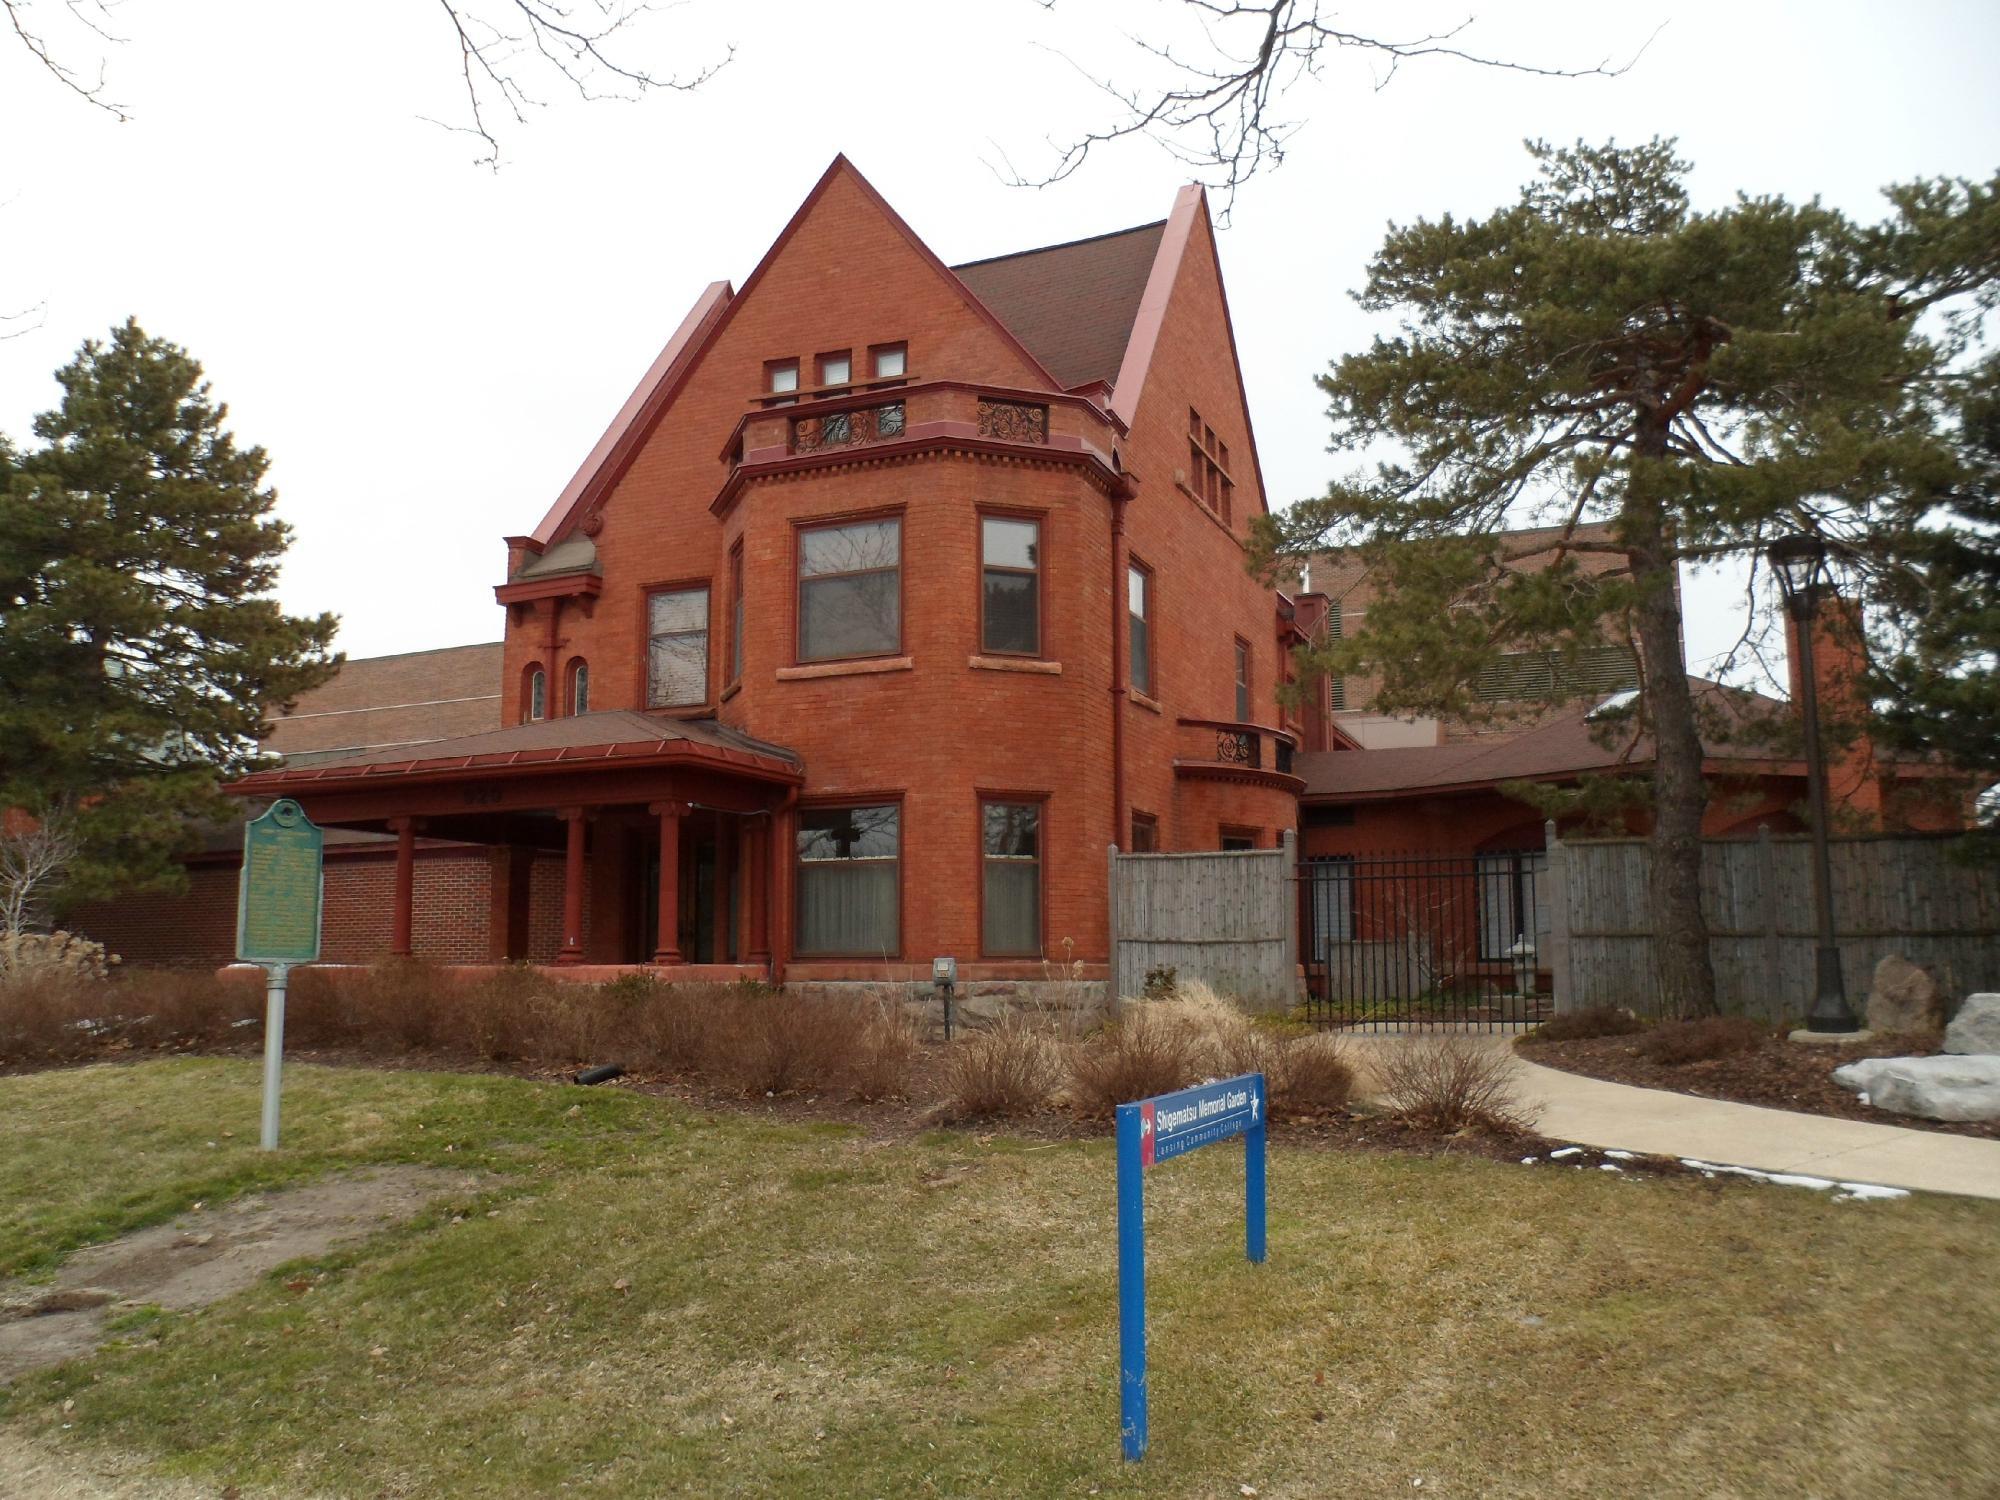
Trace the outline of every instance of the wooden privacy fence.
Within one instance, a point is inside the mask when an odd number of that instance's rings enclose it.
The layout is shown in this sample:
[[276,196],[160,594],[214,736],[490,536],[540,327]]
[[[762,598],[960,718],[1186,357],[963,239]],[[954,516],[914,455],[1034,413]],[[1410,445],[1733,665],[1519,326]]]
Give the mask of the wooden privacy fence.
[[[1831,841],[1832,893],[1845,988],[1858,1013],[1877,963],[1891,953],[1933,968],[1950,994],[2000,989],[2000,872],[1954,859],[1954,839],[1919,836],[1862,836]],[[1705,841],[1701,899],[1711,936],[1710,948],[1721,1009],[1772,1021],[1804,1015],[1813,998],[1816,927],[1809,838],[1761,833],[1754,839]],[[1649,1012],[1658,1005],[1648,885],[1651,849],[1640,839],[1556,841],[1552,836],[1544,897],[1551,909],[1544,961],[1552,975],[1558,1012],[1611,1004]]]
[[1114,845],[1110,852],[1110,971],[1107,995],[1113,998],[1140,993],[1150,970],[1171,966],[1181,981],[1200,979],[1217,992],[1254,1007],[1290,1007],[1297,999],[1297,905],[1293,885],[1294,836],[1287,830],[1278,849],[1211,853],[1121,854]]

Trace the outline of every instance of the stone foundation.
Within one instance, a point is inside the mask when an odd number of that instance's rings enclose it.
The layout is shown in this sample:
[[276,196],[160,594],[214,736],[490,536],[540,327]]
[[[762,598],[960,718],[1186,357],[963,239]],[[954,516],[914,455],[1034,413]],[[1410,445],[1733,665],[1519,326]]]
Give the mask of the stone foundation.
[[[1014,1016],[1046,1022],[1092,1023],[1103,1016],[1106,984],[1100,980],[983,980],[961,983],[953,998],[954,1025],[968,1029],[985,1029]],[[893,1000],[911,1016],[930,1025],[942,1026],[943,1005],[941,996],[929,982],[804,981],[787,983],[784,990],[804,998],[865,999]]]

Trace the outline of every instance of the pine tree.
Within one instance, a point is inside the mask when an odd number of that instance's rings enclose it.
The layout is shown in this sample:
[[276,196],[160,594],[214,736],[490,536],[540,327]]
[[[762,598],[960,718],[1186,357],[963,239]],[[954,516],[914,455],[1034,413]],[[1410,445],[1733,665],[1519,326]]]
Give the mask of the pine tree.
[[[1380,676],[1379,709],[1457,715],[1473,709],[1477,674],[1502,651],[1535,648],[1570,654],[1607,642],[1637,642],[1644,690],[1627,732],[1651,735],[1652,894],[1661,1003],[1678,1015],[1713,1011],[1714,983],[1698,892],[1706,789],[1698,708],[1686,674],[1678,578],[1682,566],[1753,553],[1788,531],[1819,532],[1860,562],[1879,561],[1962,477],[1962,459],[1941,409],[2000,274],[2000,184],[1927,183],[1890,191],[1892,218],[1866,229],[1819,203],[1743,197],[1712,213],[1692,210],[1671,141],[1630,148],[1529,144],[1539,172],[1514,204],[1485,219],[1423,221],[1390,230],[1358,299],[1366,310],[1400,315],[1400,332],[1340,361],[1318,382],[1331,400],[1335,452],[1393,455],[1260,525],[1255,564],[1270,570],[1339,542],[1360,545],[1382,587],[1361,635],[1308,653],[1304,668]],[[1521,572],[1499,533],[1528,523],[1559,526],[1554,567]],[[1588,553],[1611,554],[1607,573],[1577,565]],[[1578,530],[1608,521],[1609,541]]]
[[291,530],[274,516],[264,450],[237,446],[195,360],[128,321],[103,342],[90,340],[58,375],[63,400],[33,422],[38,447],[0,450],[0,804],[29,810],[66,804],[76,809],[80,853],[60,893],[64,903],[179,882],[175,856],[191,847],[203,820],[235,816],[219,782],[257,762],[267,715],[332,675],[334,616],[288,617],[270,595]]

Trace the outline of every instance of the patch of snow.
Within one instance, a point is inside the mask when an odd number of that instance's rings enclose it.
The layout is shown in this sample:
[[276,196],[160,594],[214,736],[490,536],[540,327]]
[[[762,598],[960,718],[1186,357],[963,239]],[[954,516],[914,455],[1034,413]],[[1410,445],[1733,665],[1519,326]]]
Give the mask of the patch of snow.
[[1549,1155],[1551,1160],[1559,1160],[1583,1153],[1584,1148],[1579,1146],[1568,1146],[1552,1151]]
[[1604,1157],[1619,1161],[1629,1161],[1634,1159],[1635,1153],[1624,1150],[1606,1148],[1601,1153]]
[[1537,1164],[1539,1158],[1535,1156],[1528,1156],[1521,1159],[1521,1164],[1528,1165]]
[[1617,714],[1637,701],[1640,695],[1639,691],[1635,689],[1620,691],[1609,696],[1585,714],[1585,722],[1591,722]]
[[1599,1170],[1607,1172],[1620,1173],[1624,1170],[1614,1163],[1599,1163]]
[[1898,1188],[1831,1180],[1802,1174],[1768,1172],[1741,1166],[1709,1163],[1684,1157],[1681,1164],[1711,1178],[1719,1174],[1735,1175],[1776,1185],[1800,1187],[1816,1191],[1841,1190],[1834,1195],[1836,1201],[1881,1200],[1909,1197],[1908,1191]]

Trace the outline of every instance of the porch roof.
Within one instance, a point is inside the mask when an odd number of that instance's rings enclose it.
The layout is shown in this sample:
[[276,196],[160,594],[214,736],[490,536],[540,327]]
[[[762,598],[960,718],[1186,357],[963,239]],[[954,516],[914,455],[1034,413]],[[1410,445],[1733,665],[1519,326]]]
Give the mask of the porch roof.
[[587,772],[595,767],[618,768],[665,762],[693,763],[763,781],[797,782],[801,776],[802,759],[790,749],[756,739],[713,720],[666,718],[636,711],[610,710],[536,721],[481,733],[440,739],[417,746],[382,747],[313,763],[253,772],[228,785],[227,791],[249,798],[409,777],[446,780],[466,772],[484,777],[540,770]]

